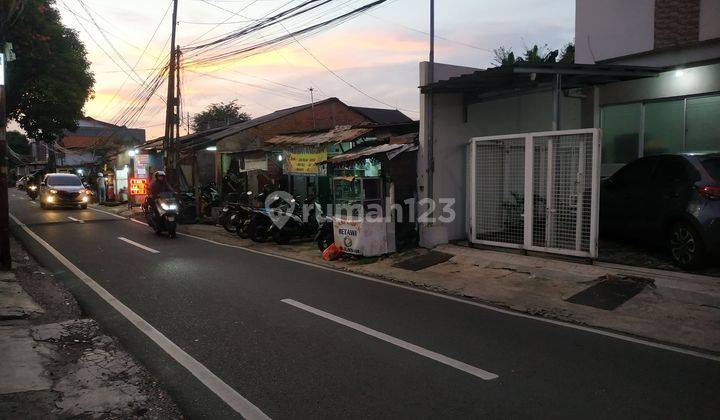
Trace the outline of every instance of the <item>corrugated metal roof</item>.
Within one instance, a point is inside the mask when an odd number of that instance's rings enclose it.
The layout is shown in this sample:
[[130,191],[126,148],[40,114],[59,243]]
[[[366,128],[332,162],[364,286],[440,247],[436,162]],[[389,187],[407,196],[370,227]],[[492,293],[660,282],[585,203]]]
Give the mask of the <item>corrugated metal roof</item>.
[[386,153],[389,160],[400,154],[407,151],[417,150],[417,145],[413,144],[382,144],[380,145],[374,146],[334,156],[332,158],[320,163],[336,163],[352,161],[368,157],[385,153]]
[[328,131],[300,134],[278,135],[266,141],[267,144],[278,145],[318,145],[351,141],[371,133],[374,129],[366,128],[352,128],[349,126],[340,126]]
[[[312,103],[275,111],[271,113],[255,118],[242,123],[232,125],[217,133],[208,136],[208,140],[220,140],[224,138],[238,133],[261,124],[280,118],[311,107]],[[337,100],[337,98],[329,98],[314,105],[317,105],[332,100]]]
[[382,124],[394,124],[411,123],[413,120],[398,110],[394,109],[373,108],[352,106],[350,108],[358,112],[375,123]]
[[556,73],[562,75],[562,88],[567,89],[656,76],[663,70],[659,68],[598,64],[572,64],[554,63],[550,64],[530,63],[517,63],[512,65],[505,65],[449,78],[421,87],[422,93],[433,92],[441,93],[470,91],[474,92],[510,92],[537,87],[542,84],[554,82]]

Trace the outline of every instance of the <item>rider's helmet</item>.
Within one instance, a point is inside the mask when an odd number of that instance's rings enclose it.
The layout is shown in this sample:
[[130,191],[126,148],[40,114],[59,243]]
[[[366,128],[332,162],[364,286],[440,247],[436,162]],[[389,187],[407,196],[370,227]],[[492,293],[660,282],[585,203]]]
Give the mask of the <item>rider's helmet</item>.
[[166,175],[164,171],[156,171],[154,175],[156,180],[160,180],[160,177],[163,177],[163,179]]

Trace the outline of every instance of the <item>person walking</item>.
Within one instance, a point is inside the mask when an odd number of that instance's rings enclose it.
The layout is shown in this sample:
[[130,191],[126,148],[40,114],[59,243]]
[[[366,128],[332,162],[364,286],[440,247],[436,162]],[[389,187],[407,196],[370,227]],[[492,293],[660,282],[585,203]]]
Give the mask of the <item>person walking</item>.
[[97,181],[98,199],[98,203],[101,204],[105,202],[106,200],[106,189],[105,180],[104,176],[102,172],[98,173]]

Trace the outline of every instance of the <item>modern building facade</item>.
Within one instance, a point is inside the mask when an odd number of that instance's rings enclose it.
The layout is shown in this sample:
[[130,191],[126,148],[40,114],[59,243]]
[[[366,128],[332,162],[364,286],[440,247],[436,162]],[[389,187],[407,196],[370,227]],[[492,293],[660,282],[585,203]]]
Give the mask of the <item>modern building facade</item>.
[[608,176],[625,164],[639,157],[652,154],[720,149],[720,24],[720,2],[716,0],[576,0],[576,64],[538,64],[528,63],[485,70],[436,63],[432,81],[429,76],[429,63],[420,63],[420,101],[421,117],[418,162],[418,198],[455,199],[455,220],[449,223],[437,223],[421,227],[421,242],[428,245],[467,238],[469,218],[468,205],[467,143],[472,137],[601,127],[603,133],[601,175]]
[[636,0],[632,1],[610,0],[576,0],[576,63],[607,64],[654,67],[664,69],[657,77],[599,86],[598,104],[600,113],[598,124],[604,130],[603,153],[603,175],[609,175],[624,164],[641,156],[663,153],[717,150],[720,146],[720,0]]

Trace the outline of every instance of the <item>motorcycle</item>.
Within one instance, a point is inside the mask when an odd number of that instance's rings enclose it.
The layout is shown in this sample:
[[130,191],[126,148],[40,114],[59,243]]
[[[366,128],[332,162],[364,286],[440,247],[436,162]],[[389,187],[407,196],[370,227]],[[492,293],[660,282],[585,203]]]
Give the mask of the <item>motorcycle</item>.
[[265,242],[271,234],[271,229],[273,225],[272,217],[271,213],[285,208],[290,205],[278,195],[271,193],[268,200],[263,200],[266,193],[261,193],[254,198],[261,202],[267,201],[266,207],[257,208],[253,208],[248,218],[242,226],[238,228],[238,235],[242,237],[245,235],[255,242]]
[[148,225],[159,235],[164,231],[167,232],[170,238],[176,238],[177,221],[179,205],[173,193],[166,192],[161,194],[155,199],[148,197],[143,208],[144,214]]
[[322,252],[334,243],[334,238],[333,219],[327,216],[323,216],[320,222],[320,224],[314,239],[320,251]]
[[218,222],[226,231],[233,233],[234,231],[236,234],[238,229],[249,216],[251,212],[251,208],[249,205],[250,198],[253,194],[249,191],[241,196],[237,194],[229,194],[226,202],[221,211]]
[[210,217],[212,214],[212,207],[218,207],[220,203],[220,196],[218,192],[215,188],[214,182],[212,182],[206,185],[205,185],[200,188],[200,196],[202,213],[201,216],[206,217]]
[[31,200],[35,200],[37,198],[38,194],[38,187],[36,184],[32,183],[28,183],[26,187],[26,191]]
[[323,214],[319,204],[312,199],[304,200],[304,206],[292,206],[296,203],[296,199],[292,199],[290,208],[282,208],[273,210],[270,215],[275,222],[270,228],[269,233],[277,244],[288,244],[292,238],[314,237],[319,229],[320,223],[323,219]]

